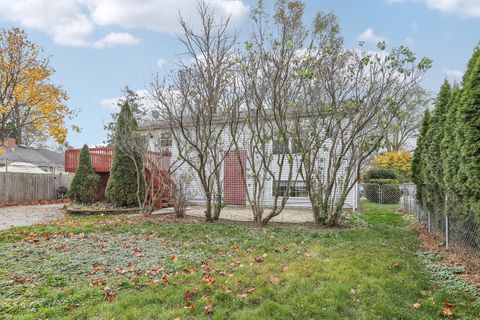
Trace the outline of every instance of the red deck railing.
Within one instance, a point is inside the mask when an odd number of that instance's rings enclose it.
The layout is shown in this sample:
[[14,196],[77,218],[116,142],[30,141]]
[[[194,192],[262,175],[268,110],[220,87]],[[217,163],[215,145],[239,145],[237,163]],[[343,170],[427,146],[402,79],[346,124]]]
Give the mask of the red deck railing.
[[[100,173],[106,173],[110,172],[113,153],[113,147],[98,147],[89,149],[90,153],[92,166],[95,172]],[[145,157],[147,163],[154,163],[161,170],[168,170],[170,165],[170,152],[146,152]],[[65,151],[65,172],[74,172],[77,170],[79,159],[81,149],[71,149]]]

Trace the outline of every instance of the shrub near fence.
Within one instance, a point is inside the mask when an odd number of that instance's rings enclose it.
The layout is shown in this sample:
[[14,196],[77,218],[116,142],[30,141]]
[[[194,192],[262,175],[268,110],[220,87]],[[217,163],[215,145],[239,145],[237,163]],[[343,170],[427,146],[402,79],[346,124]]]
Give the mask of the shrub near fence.
[[53,200],[57,198],[57,191],[59,187],[64,186],[69,188],[74,174],[57,173],[59,174],[43,174],[8,172],[6,173],[0,173],[0,202],[20,202],[40,200]]
[[[363,183],[361,186],[363,190],[363,197],[368,201],[373,203],[382,204],[399,204],[401,196],[401,192],[400,187],[398,183],[391,184],[375,183]],[[390,181],[390,179],[372,179],[372,182],[379,180],[385,180],[385,182]]]

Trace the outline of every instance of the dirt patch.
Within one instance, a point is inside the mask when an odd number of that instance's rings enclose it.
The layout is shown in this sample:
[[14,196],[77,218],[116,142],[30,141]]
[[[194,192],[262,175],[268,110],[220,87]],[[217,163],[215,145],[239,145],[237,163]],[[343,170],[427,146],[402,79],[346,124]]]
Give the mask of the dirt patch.
[[460,276],[480,288],[480,255],[477,253],[473,253],[471,249],[466,248],[456,244],[451,244],[449,250],[445,250],[445,239],[442,235],[429,232],[427,226],[421,223],[414,224],[414,229],[419,232],[419,239],[421,243],[421,247],[425,250],[441,254],[443,259],[437,262],[439,263],[437,264],[455,267],[462,267],[466,270]]

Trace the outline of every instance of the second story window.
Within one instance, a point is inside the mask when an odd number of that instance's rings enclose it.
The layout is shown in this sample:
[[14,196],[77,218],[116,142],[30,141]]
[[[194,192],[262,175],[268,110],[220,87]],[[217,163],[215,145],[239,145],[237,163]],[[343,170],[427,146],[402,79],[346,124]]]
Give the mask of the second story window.
[[172,137],[171,132],[167,131],[166,132],[162,132],[160,135],[160,146],[163,148],[168,148],[172,146]]

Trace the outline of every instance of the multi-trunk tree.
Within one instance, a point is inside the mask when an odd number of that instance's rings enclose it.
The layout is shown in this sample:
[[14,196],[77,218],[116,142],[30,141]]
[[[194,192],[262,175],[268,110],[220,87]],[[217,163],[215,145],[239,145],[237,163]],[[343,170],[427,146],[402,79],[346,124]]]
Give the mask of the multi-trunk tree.
[[192,27],[187,21],[180,17],[179,21],[182,29],[182,35],[178,38],[186,52],[178,61],[178,70],[171,73],[167,83],[157,78],[153,81],[151,90],[152,96],[156,98],[158,110],[165,124],[170,130],[174,142],[177,147],[178,156],[194,173],[205,199],[206,208],[205,217],[207,221],[217,220],[224,205],[223,198],[223,180],[221,166],[232,145],[227,132],[233,111],[237,109],[239,101],[233,93],[234,79],[233,67],[235,62],[235,49],[237,34],[228,32],[229,19],[216,19],[213,8],[205,2],[200,2],[197,9],[201,24],[199,28]]

